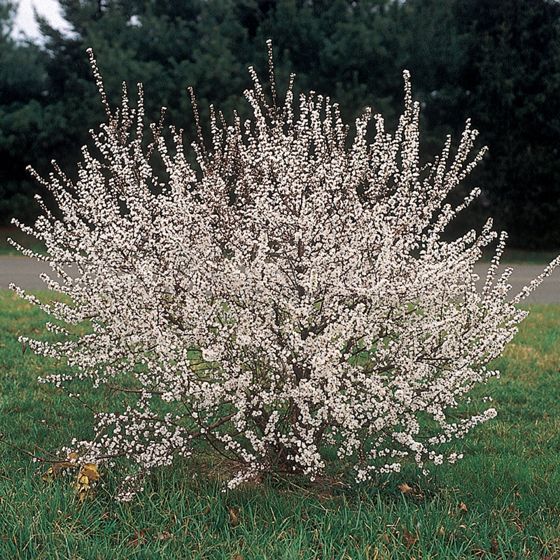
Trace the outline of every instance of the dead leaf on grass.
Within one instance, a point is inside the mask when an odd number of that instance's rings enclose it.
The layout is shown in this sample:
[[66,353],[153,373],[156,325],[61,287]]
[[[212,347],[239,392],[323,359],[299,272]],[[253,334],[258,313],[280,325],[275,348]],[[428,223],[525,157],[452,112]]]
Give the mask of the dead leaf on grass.
[[229,520],[231,526],[234,527],[238,526],[240,522],[239,512],[239,508],[234,507],[232,508],[228,508],[228,512]]
[[76,485],[76,491],[80,502],[83,502],[91,493],[92,486],[99,480],[100,476],[97,465],[92,463],[86,463],[81,468],[78,474]]
[[69,469],[77,468],[78,466],[76,462],[78,458],[78,454],[74,452],[70,452],[68,456],[66,461],[62,461],[56,462],[51,465],[48,470],[41,475],[42,481],[49,482],[65,471]]
[[61,462],[53,463],[46,472],[43,473],[41,477],[43,481],[47,482],[51,481],[59,475],[65,470],[76,467],[75,463],[65,461]]
[[136,547],[146,543],[146,538],[146,530],[142,529],[138,531],[136,529],[134,532],[134,536],[128,541],[128,545],[132,547]]
[[398,489],[404,494],[408,494],[412,492],[413,490],[414,489],[405,482],[402,482],[404,483],[398,485]]
[[414,534],[408,531],[408,529],[404,528],[402,533],[403,537],[403,541],[405,545],[407,548],[411,548],[418,540],[417,536]]
[[93,463],[87,463],[82,466],[80,471],[80,475],[88,478],[90,482],[94,482],[99,480],[100,476],[97,465]]
[[173,538],[173,534],[168,531],[162,531],[162,532],[154,536],[154,540],[161,541],[165,541],[169,540]]
[[466,504],[464,502],[460,502],[458,506],[459,511],[463,512],[464,513],[468,512],[468,508]]

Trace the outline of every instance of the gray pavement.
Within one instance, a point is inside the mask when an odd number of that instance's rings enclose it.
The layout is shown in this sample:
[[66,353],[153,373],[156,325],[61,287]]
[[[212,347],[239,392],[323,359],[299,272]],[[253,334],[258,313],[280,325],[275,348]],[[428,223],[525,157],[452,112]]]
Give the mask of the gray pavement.
[[0,256],[0,289],[6,289],[12,283],[27,290],[45,289],[45,285],[39,277],[40,273],[49,271],[51,269],[45,263],[37,261],[33,259],[21,256]]
[[[49,265],[21,256],[0,256],[0,289],[6,289],[11,282],[27,290],[45,289],[45,286],[39,277],[40,272],[49,272]],[[554,271],[533,294],[526,299],[524,303],[560,303],[560,268]],[[517,294],[521,288],[542,272],[544,265],[533,265],[519,264],[513,265],[514,271],[510,281],[513,287],[512,295]],[[477,265],[477,273],[483,278],[488,265]]]

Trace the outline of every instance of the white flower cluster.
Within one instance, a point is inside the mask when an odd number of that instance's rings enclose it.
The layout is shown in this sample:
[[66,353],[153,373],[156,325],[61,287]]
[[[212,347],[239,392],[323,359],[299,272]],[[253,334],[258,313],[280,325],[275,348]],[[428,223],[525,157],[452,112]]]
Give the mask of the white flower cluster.
[[[45,243],[52,274],[43,278],[49,288],[68,296],[65,301],[42,307],[54,317],[56,342],[27,341],[37,353],[65,358],[72,372],[45,379],[72,392],[75,383],[111,387],[115,409],[96,414],[93,440],[76,443],[84,457],[93,463],[125,456],[145,472],[202,449],[213,449],[240,466],[230,485],[265,471],[297,472],[312,478],[322,471],[334,450],[343,464],[355,469],[356,480],[399,469],[404,462],[414,460],[420,468],[460,458],[458,453],[443,454],[440,447],[496,415],[492,407],[467,414],[461,407],[471,390],[498,373],[485,366],[501,352],[526,314],[513,305],[537,286],[541,276],[516,298],[508,297],[510,269],[496,275],[506,236],[499,237],[497,254],[481,287],[473,268],[485,247],[498,237],[489,220],[479,233],[472,231],[450,242],[441,237],[446,227],[479,193],[475,189],[458,208],[445,203],[447,196],[475,166],[482,154],[471,155],[477,133],[468,122],[457,147],[448,138],[439,157],[428,166],[419,164],[419,105],[412,100],[408,73],[404,73],[406,106],[393,135],[385,130],[383,118],[367,110],[356,122],[352,137],[334,102],[313,92],[293,101],[292,79],[283,103],[278,102],[272,70],[270,102],[251,68],[254,87],[245,93],[254,115],[246,122],[235,116],[231,125],[212,108],[210,125],[211,141],[204,144],[200,128],[191,163],[180,131],[172,128],[166,141],[161,124],[151,126],[151,143],[146,142],[141,86],[137,107],[130,106],[125,87],[120,109],[110,109],[93,58],[91,58],[108,119],[94,135],[95,153],[85,147],[76,182],[57,169],[47,180],[40,179],[58,202],[59,216],[46,209],[33,227],[19,226]],[[87,333],[77,337],[74,327],[88,325]]]

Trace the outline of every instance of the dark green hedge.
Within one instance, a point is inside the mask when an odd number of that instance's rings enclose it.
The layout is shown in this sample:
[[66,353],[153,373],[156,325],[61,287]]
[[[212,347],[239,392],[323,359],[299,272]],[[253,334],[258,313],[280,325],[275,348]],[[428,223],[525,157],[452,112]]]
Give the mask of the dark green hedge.
[[31,198],[37,187],[26,177],[25,166],[31,162],[40,172],[48,172],[53,157],[69,172],[75,167],[81,145],[88,141],[88,130],[103,118],[84,50],[93,46],[113,102],[118,103],[121,80],[145,83],[148,114],[156,119],[160,105],[169,107],[169,120],[189,131],[194,123],[185,87],[194,85],[204,121],[211,101],[229,115],[234,108],[246,109],[239,93],[250,84],[246,68],[251,63],[265,76],[265,39],[274,39],[278,80],[285,85],[290,72],[297,72],[297,87],[326,93],[338,101],[346,118],[355,116],[366,104],[385,114],[391,123],[402,106],[402,68],[411,69],[416,97],[422,101],[425,157],[435,154],[446,133],[459,133],[467,115],[481,131],[481,143],[490,144],[489,156],[473,178],[485,194],[468,219],[477,224],[485,214],[494,214],[500,227],[507,228],[517,247],[536,248],[560,248],[560,165],[557,153],[560,139],[560,4],[551,0],[445,0],[181,0],[59,0],[71,32],[65,35],[41,22],[42,39],[35,44],[15,42],[8,31],[12,11],[6,0],[0,0],[0,17],[3,23],[0,45],[0,223],[7,223],[13,215],[31,220],[35,211]]

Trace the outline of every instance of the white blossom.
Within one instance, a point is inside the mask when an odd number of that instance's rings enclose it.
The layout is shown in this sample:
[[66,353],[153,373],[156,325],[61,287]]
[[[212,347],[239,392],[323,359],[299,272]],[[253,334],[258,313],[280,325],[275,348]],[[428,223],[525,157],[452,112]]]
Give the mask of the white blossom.
[[[181,131],[170,127],[168,142],[160,125],[150,127],[151,141],[146,141],[141,85],[136,108],[130,105],[125,87],[121,108],[111,110],[92,56],[96,78],[108,120],[92,133],[95,151],[84,148],[76,182],[57,169],[42,182],[58,203],[59,216],[46,208],[33,227],[19,226],[45,243],[51,274],[42,276],[48,288],[68,297],[48,306],[17,288],[18,293],[53,316],[49,328],[58,338],[50,343],[24,339],[36,353],[67,359],[72,371],[44,379],[73,393],[76,382],[89,381],[92,392],[105,385],[113,390],[113,407],[95,415],[92,440],[72,442],[84,460],[102,462],[124,457],[137,465],[139,475],[205,448],[215,450],[240,465],[229,486],[268,471],[300,472],[312,479],[326,467],[326,447],[334,447],[345,465],[354,465],[357,481],[385,472],[398,472],[405,461],[415,461],[420,468],[461,458],[457,451],[444,455],[439,448],[496,415],[492,407],[467,415],[461,408],[472,389],[498,374],[485,366],[500,354],[527,313],[514,306],[543,280],[541,276],[514,298],[509,296],[509,271],[495,277],[506,239],[503,233],[481,289],[474,268],[484,249],[498,237],[490,222],[451,241],[443,235],[451,220],[480,193],[476,188],[457,209],[445,200],[477,164],[484,150],[472,156],[477,133],[468,121],[457,146],[448,138],[439,157],[427,165],[420,164],[419,105],[412,99],[409,75],[404,73],[405,105],[394,134],[386,131],[383,118],[367,109],[356,121],[352,136],[335,102],[314,92],[293,100],[292,79],[284,102],[268,101],[252,68],[253,88],[244,93],[254,113],[246,122],[236,116],[229,125],[213,108],[209,130],[212,140],[205,146],[200,134],[191,159]],[[121,498],[129,500],[138,485],[134,476],[125,479]]]

